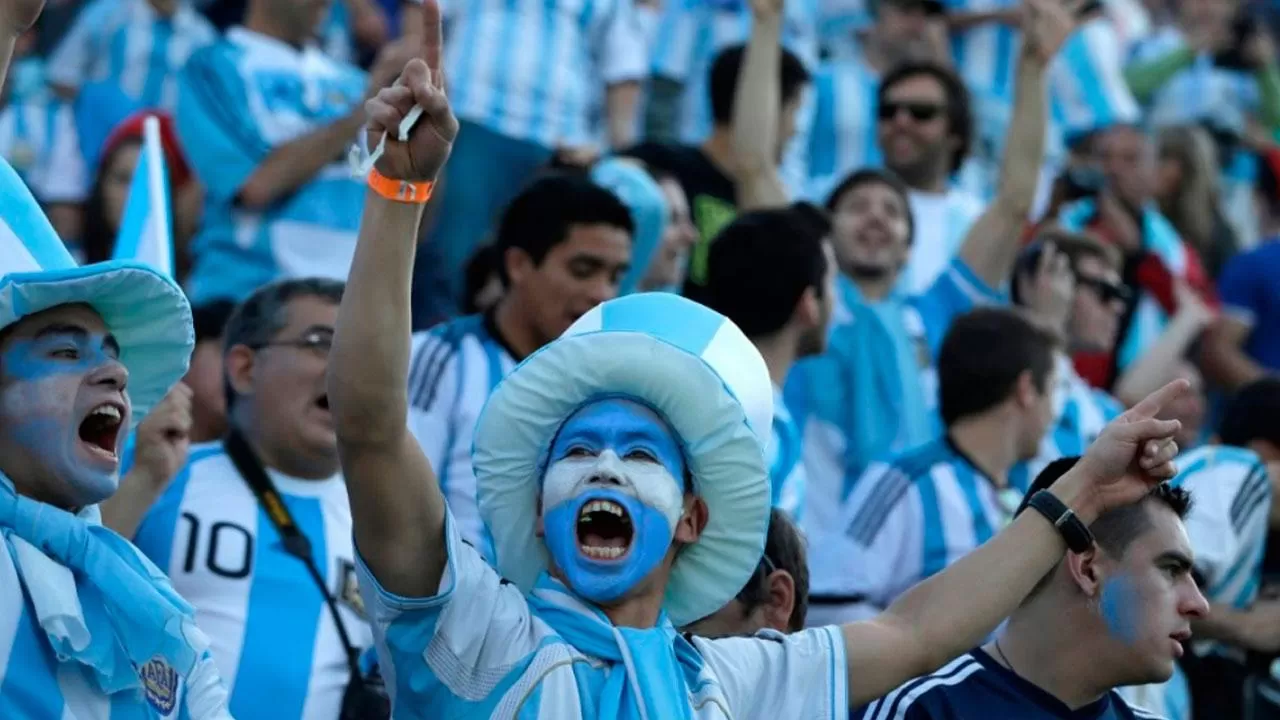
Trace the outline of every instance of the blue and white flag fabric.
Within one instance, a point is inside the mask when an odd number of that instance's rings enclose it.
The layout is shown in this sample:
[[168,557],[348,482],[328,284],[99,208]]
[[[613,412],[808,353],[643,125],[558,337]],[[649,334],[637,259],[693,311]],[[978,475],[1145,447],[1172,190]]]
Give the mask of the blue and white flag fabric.
[[168,176],[160,135],[159,119],[150,115],[144,122],[144,140],[139,161],[134,173],[121,224],[114,247],[113,259],[142,262],[171,278],[174,274],[174,258]]

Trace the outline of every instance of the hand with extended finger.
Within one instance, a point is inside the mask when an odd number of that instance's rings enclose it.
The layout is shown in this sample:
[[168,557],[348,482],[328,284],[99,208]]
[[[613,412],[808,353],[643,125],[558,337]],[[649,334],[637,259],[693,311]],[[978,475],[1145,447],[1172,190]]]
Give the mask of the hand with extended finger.
[[[374,147],[385,137],[385,143],[374,167],[383,177],[410,182],[432,182],[446,162],[459,126],[445,94],[442,64],[443,45],[440,8],[437,0],[424,0],[422,6],[423,34],[420,57],[409,61],[392,87],[381,90],[365,104],[368,121],[368,147]],[[420,108],[421,117],[405,121],[417,112]]]
[[1179,421],[1156,419],[1160,411],[1190,389],[1189,382],[1180,379],[1165,385],[1110,423],[1081,459],[1073,471],[1064,476],[1053,488],[1087,523],[1108,510],[1137,502],[1158,483],[1171,479],[1177,474],[1174,459],[1179,451],[1174,437],[1181,427]]
[[1042,63],[1047,63],[1053,59],[1068,38],[1078,28],[1081,12],[1089,0],[1023,0],[1022,10],[1023,14],[1020,25],[1023,32],[1024,50]]

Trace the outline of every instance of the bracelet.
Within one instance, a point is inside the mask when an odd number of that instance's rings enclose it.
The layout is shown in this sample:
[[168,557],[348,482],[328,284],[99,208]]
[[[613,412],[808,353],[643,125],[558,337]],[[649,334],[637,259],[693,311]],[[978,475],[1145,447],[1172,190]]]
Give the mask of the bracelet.
[[1033,495],[1027,505],[1033,508],[1046,518],[1059,531],[1071,552],[1079,554],[1089,551],[1094,546],[1094,537],[1088,528],[1070,508],[1048,490],[1040,490]]
[[429,200],[432,194],[434,183],[429,181],[421,182],[413,182],[388,178],[384,176],[375,169],[370,169],[368,176],[368,184],[371,189],[383,198],[397,202],[413,204],[424,204]]

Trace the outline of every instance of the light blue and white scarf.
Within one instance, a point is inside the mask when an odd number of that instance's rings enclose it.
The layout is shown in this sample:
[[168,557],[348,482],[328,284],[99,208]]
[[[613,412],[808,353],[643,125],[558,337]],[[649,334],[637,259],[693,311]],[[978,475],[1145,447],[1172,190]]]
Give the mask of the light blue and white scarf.
[[137,669],[158,657],[191,683],[193,669],[208,647],[208,638],[194,626],[194,609],[179,596],[162,572],[122,537],[102,525],[96,505],[76,514],[18,495],[11,481],[0,473],[0,530],[31,603],[37,624],[45,632],[58,660],[82,665],[90,681],[105,695],[144,687]]
[[698,652],[674,627],[664,612],[660,616],[656,627],[646,630],[614,626],[601,610],[581,601],[562,583],[544,571],[528,596],[529,608],[562,638],[582,653],[612,663],[605,683],[596,699],[596,719],[605,720],[693,720],[689,699],[690,683],[695,682],[702,665]]

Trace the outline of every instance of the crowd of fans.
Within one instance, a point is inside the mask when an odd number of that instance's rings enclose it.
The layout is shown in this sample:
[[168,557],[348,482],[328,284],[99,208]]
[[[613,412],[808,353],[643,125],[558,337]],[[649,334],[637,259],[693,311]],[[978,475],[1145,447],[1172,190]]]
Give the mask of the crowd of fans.
[[[1182,422],[1179,494],[1165,500],[1183,521],[1195,562],[1169,572],[1194,578],[1204,596],[1179,598],[1175,615],[1196,631],[1171,681],[1156,684],[1138,654],[1121,657],[1103,685],[1173,720],[1280,717],[1280,600],[1270,583],[1280,564],[1268,532],[1280,519],[1273,488],[1280,473],[1280,100],[1279,7],[1246,0],[1070,0],[1053,17],[1015,0],[444,0],[446,88],[461,129],[428,211],[414,273],[409,425],[435,470],[461,536],[492,563],[494,542],[478,508],[471,442],[484,402],[507,373],[600,303],[630,292],[678,292],[730,318],[761,352],[775,387],[773,434],[767,449],[775,511],[761,568],[733,603],[688,630],[712,636],[868,618],[991,538],[1014,517],[1029,490],[1086,450],[1108,422],[1169,381],[1184,377],[1194,390],[1164,415]],[[22,175],[70,250],[86,263],[110,258],[142,143],[144,115],[159,116],[170,191],[178,277],[193,305],[197,343],[188,376],[138,428],[129,472],[102,517],[167,572],[209,636],[236,718],[333,718],[378,677],[350,539],[351,518],[327,405],[326,363],[367,190],[348,163],[364,143],[365,101],[390,84],[419,49],[421,7],[389,0],[63,0],[23,37],[0,96],[0,154]],[[1079,614],[1061,588],[1041,587],[1008,624],[1012,631]],[[272,514],[230,444],[243,435],[288,507],[284,522]],[[1037,684],[1029,642],[1016,642],[999,664]],[[286,549],[291,522],[311,539],[308,564]],[[892,696],[867,708],[867,717],[891,717]],[[1074,710],[1072,689],[1037,683]],[[1123,556],[1132,538],[1096,533]]]

